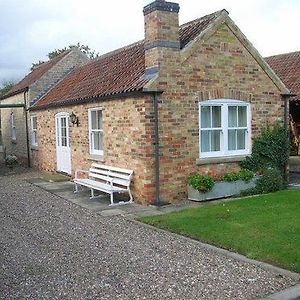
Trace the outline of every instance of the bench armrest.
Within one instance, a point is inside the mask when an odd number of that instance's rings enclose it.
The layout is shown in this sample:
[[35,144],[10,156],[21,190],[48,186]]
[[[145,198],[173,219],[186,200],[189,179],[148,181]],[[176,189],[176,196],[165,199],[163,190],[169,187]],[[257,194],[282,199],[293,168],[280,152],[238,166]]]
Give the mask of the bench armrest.
[[86,170],[77,169],[75,172],[75,179],[79,178],[78,177],[78,173],[84,173],[88,174],[90,172]]

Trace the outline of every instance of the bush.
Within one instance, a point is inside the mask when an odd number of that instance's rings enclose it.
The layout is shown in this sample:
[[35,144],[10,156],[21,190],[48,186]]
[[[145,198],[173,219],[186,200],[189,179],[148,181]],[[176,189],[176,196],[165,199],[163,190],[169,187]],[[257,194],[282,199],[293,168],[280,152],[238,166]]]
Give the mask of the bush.
[[251,171],[246,169],[243,169],[238,172],[233,172],[225,173],[223,179],[228,182],[234,182],[232,181],[242,180],[246,182],[249,182],[254,176],[254,172]]
[[257,180],[257,184],[256,186],[257,192],[261,194],[265,193],[269,193],[273,192],[278,191],[284,188],[283,178],[280,171],[278,169],[274,168],[269,168],[265,170],[264,169],[263,175]]
[[276,168],[280,171],[283,177],[285,171],[285,167],[288,161],[289,145],[287,141],[287,131],[283,127],[276,123],[273,128],[269,127],[262,129],[261,135],[253,140],[252,155],[241,162],[241,168],[251,170],[255,172],[270,168]]
[[197,175],[190,176],[188,179],[188,184],[199,191],[205,193],[211,191],[214,185],[214,179],[210,176],[208,176],[196,174]]

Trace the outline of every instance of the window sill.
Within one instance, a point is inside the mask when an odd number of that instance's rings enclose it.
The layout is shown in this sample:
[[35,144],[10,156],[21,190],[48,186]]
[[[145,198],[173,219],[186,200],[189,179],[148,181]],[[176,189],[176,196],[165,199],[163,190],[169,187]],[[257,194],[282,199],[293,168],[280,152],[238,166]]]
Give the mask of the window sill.
[[88,160],[103,162],[105,161],[104,156],[105,155],[97,155],[91,154],[88,156]]
[[37,145],[31,145],[31,150],[35,150],[35,151],[39,150]]
[[196,164],[198,165],[215,164],[225,163],[238,162],[242,161],[249,155],[242,155],[238,156],[221,157],[211,158],[200,158],[196,160]]

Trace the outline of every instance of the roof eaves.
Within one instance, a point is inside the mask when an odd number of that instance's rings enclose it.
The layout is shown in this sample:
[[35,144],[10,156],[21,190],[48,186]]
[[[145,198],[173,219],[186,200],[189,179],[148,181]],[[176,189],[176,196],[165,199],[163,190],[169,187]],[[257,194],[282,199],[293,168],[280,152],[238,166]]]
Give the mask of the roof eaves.
[[0,100],[3,100],[18,94],[21,93],[25,92],[29,90],[29,89],[28,85],[27,87],[20,89],[8,94],[3,95],[5,96],[0,97]]
[[82,104],[101,100],[101,101],[113,99],[118,98],[125,98],[131,96],[139,96],[143,95],[142,90],[142,88],[133,89],[132,87],[132,89],[128,89],[127,91],[116,92],[108,94],[101,95],[95,96],[85,97],[74,99],[69,99],[57,102],[51,102],[44,105],[34,105],[29,109],[33,111],[39,110],[42,110],[55,107],[69,106],[70,105]]

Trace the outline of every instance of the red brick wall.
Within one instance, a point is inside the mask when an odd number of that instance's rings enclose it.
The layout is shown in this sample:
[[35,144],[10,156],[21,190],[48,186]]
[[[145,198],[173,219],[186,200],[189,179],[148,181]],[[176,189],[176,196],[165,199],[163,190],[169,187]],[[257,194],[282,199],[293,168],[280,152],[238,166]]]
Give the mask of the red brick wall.
[[161,102],[159,110],[160,117],[161,169],[162,199],[170,201],[177,201],[186,197],[186,185],[187,177],[195,172],[220,176],[224,173],[238,168],[238,163],[225,163],[219,164],[197,165],[196,161],[199,157],[199,143],[198,102],[205,100],[223,98],[239,99],[251,103],[252,117],[252,132],[255,137],[259,133],[261,128],[267,124],[271,124],[283,117],[283,104],[280,97],[280,92],[256,61],[243,46],[236,37],[226,25],[222,25],[211,37],[202,44],[200,41],[186,49],[177,55],[170,56],[169,52],[165,52],[167,63],[161,65],[160,77],[155,86],[159,89],[165,90],[161,97]]
[[89,151],[88,122],[88,108],[100,107],[103,109],[104,155],[103,159],[100,163],[134,170],[134,176],[132,189],[134,198],[139,202],[144,203],[153,201],[154,197],[154,176],[153,170],[154,164],[152,136],[153,138],[153,114],[151,113],[152,101],[150,98],[130,98],[126,99],[118,99],[94,103],[38,111],[34,111],[30,114],[37,116],[38,130],[38,150],[33,150],[32,157],[33,166],[48,172],[56,172],[56,147],[55,124],[55,115],[60,112],[74,113],[78,116],[80,124],[78,128],[75,124],[70,126],[70,140],[72,171],[73,176],[76,169],[88,169],[93,160],[90,158]]

